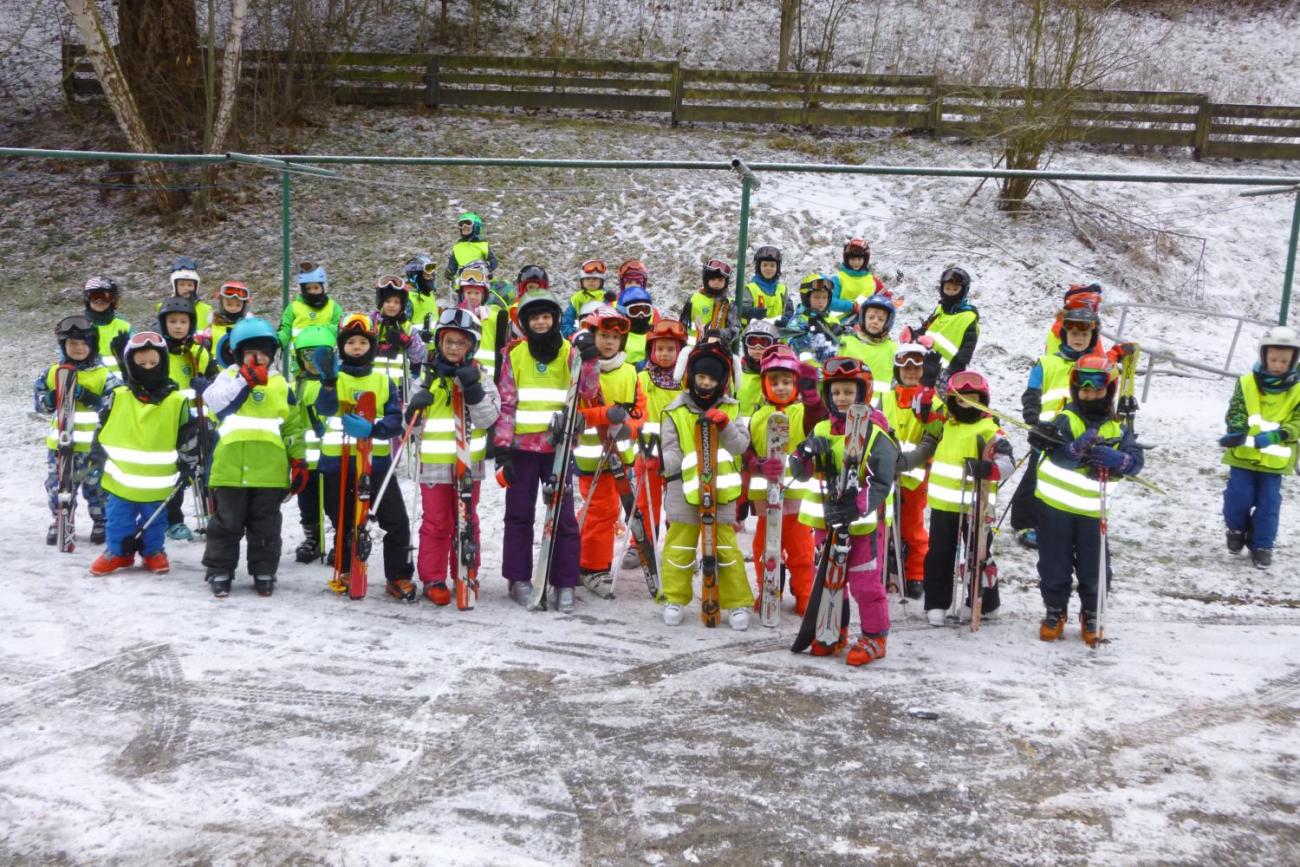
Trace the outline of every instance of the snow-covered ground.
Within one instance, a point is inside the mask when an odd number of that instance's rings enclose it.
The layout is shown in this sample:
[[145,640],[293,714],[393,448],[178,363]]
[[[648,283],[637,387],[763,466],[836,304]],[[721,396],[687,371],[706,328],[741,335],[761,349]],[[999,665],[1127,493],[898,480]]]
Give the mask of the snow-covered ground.
[[[52,323],[73,307],[50,292],[101,270],[126,279],[133,321],[144,325],[172,254],[193,253],[209,279],[248,278],[263,310],[279,309],[276,180],[241,171],[226,177],[247,200],[213,226],[162,226],[119,201],[97,205],[89,171],[65,166],[49,177],[5,177],[0,286],[11,312],[0,327],[9,362],[0,372],[1,444],[12,458],[0,467],[0,537],[10,542],[7,601],[0,609],[0,807],[0,861],[23,863],[568,863],[1294,863],[1299,860],[1300,576],[1296,568],[1300,486],[1289,477],[1275,566],[1264,573],[1222,550],[1218,437],[1231,382],[1214,378],[1159,375],[1139,419],[1150,476],[1168,496],[1120,487],[1111,526],[1116,572],[1106,647],[1089,652],[1072,622],[1063,643],[1039,643],[1035,561],[1004,534],[997,545],[1006,613],[977,632],[923,627],[917,606],[894,605],[888,658],[863,670],[787,652],[796,622],[788,608],[778,630],[705,631],[692,613],[679,629],[663,627],[637,573],[624,572],[614,602],[581,595],[575,615],[531,614],[506,601],[499,573],[500,490],[484,487],[485,589],[476,612],[397,604],[378,591],[352,604],[325,591],[326,570],[284,562],[275,598],[257,599],[242,575],[234,597],[214,602],[201,581],[201,544],[171,543],[172,575],[89,578],[90,544],[63,556],[44,546],[42,422],[28,417],[30,380],[53,358]],[[1178,236],[1122,227],[1082,244],[1048,190],[1037,213],[1015,220],[993,210],[991,185],[938,179],[770,175],[756,193],[750,240],[784,247],[788,281],[833,262],[846,236],[867,235],[886,278],[908,299],[899,324],[916,322],[933,304],[935,275],[951,261],[971,269],[984,330],[976,361],[993,379],[993,404],[1013,410],[1064,283],[1099,279],[1111,300],[1189,303],[1265,317],[1275,316],[1291,202],[1209,187],[1071,184],[1091,201],[1078,216],[1115,214]],[[443,252],[461,206],[483,213],[505,272],[539,259],[567,291],[575,264],[589,254],[646,257],[657,298],[680,301],[706,255],[735,255],[738,191],[733,177],[698,173],[342,169],[349,181],[295,179],[295,256],[325,261],[336,293],[355,306],[369,298],[368,282],[420,248]],[[699,159],[826,160],[828,145],[819,139],[543,118],[420,117],[337,109],[284,150]],[[1129,326],[1133,336],[1222,360],[1232,334],[1227,327],[1155,310]],[[910,165],[985,164],[981,152],[905,138],[852,144],[835,158]],[[1056,167],[1122,171],[1285,172],[1279,165],[1225,165],[1070,151]],[[296,509],[288,505],[286,550],[297,544]]]

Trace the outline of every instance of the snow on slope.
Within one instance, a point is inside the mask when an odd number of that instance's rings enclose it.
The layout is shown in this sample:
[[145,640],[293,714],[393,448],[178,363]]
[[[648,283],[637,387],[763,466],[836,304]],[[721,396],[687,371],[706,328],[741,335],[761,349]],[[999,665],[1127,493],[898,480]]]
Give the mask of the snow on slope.
[[[200,544],[171,543],[172,575],[88,578],[89,544],[70,557],[44,547],[42,422],[28,417],[30,380],[51,358],[50,324],[69,307],[34,301],[32,288],[102,270],[128,276],[137,326],[171,253],[193,252],[211,277],[249,276],[268,310],[279,268],[273,180],[258,204],[203,230],[145,225],[121,206],[77,209],[78,189],[7,186],[10,222],[0,244],[0,284],[25,296],[2,327],[10,361],[0,373],[3,412],[0,535],[11,543],[0,635],[1,852],[8,862],[450,864],[1001,862],[1014,863],[1284,863],[1298,860],[1296,723],[1300,702],[1296,481],[1290,477],[1275,567],[1260,573],[1222,550],[1218,436],[1229,381],[1159,375],[1138,423],[1151,451],[1147,473],[1169,496],[1119,487],[1111,526],[1116,568],[1109,645],[1095,655],[1082,646],[1074,622],[1060,645],[1038,643],[1035,561],[1004,535],[997,545],[1006,612],[977,633],[923,626],[917,606],[894,605],[889,657],[864,671],[787,652],[796,622],[788,608],[777,631],[705,631],[693,615],[677,630],[663,627],[637,573],[624,572],[612,603],[581,595],[576,615],[530,614],[507,602],[499,575],[501,491],[484,487],[485,590],[476,612],[397,605],[381,593],[351,604],[324,591],[325,569],[284,562],[275,598],[256,599],[243,575],[231,600],[213,601],[201,581]],[[995,406],[1014,409],[1063,282],[1101,279],[1111,300],[1182,301],[1201,283],[1203,304],[1267,316],[1275,309],[1290,203],[1204,188],[1079,187],[1105,207],[1208,239],[1200,278],[1197,245],[1124,239],[1087,249],[1056,215],[1013,220],[991,210],[988,185],[964,208],[975,182],[798,175],[766,177],[755,199],[752,244],[779,242],[787,251],[787,279],[830,264],[844,236],[867,234],[885,275],[908,296],[900,323],[915,322],[933,303],[935,274],[955,260],[972,269],[984,328],[976,362],[992,376]],[[483,212],[507,272],[538,257],[567,288],[573,264],[589,253],[647,256],[657,297],[680,300],[704,255],[734,251],[737,193],[732,178],[680,171],[617,176],[550,172],[353,171],[348,174],[421,188],[297,181],[295,243],[328,262],[337,293],[360,303],[368,280],[422,246],[441,251],[457,207]],[[806,159],[754,134],[544,120],[408,119],[339,110],[310,149],[427,152],[451,145],[481,153],[773,160]],[[1231,331],[1155,311],[1134,332],[1222,359]],[[941,165],[978,161],[972,150],[908,141],[861,144],[853,155],[871,162]],[[1070,152],[1058,167],[1207,173],[1217,166]],[[286,506],[286,550],[298,542],[295,507]],[[45,232],[68,233],[39,253]]]

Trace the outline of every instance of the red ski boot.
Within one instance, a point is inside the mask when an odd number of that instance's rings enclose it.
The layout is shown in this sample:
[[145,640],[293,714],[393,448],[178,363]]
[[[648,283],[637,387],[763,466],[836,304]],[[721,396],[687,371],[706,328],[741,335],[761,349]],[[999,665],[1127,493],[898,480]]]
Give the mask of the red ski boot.
[[886,656],[886,648],[887,636],[871,637],[863,634],[850,649],[846,657],[846,664],[855,667],[865,665]]
[[113,555],[106,550],[92,563],[89,570],[92,575],[99,576],[107,575],[120,569],[129,568],[134,565],[134,556],[118,555]]

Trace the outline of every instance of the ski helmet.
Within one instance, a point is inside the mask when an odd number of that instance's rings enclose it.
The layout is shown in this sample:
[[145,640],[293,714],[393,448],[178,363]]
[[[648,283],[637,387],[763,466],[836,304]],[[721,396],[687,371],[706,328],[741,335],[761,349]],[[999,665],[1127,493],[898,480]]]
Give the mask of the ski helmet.
[[71,361],[66,353],[66,343],[70,338],[85,342],[90,349],[86,361],[93,361],[97,356],[99,352],[98,346],[99,334],[98,328],[85,316],[77,314],[63,318],[56,326],[55,333],[60,352],[61,360],[65,362]]
[[88,303],[92,295],[96,293],[106,293],[110,300],[110,309],[116,309],[120,296],[120,289],[118,285],[111,277],[101,276],[93,276],[88,278],[83,286],[83,299]]
[[615,333],[620,336],[620,351],[626,347],[627,339],[631,324],[630,320],[615,308],[605,303],[601,303],[582,318],[581,323],[583,327],[592,331],[603,331]]
[[533,289],[523,294],[517,309],[518,323],[523,332],[528,333],[527,323],[530,316],[549,311],[553,316],[552,330],[559,329],[562,312],[562,308],[558,301],[545,289]]
[[640,285],[648,288],[648,273],[643,263],[637,259],[627,259],[619,266],[617,273],[620,290],[624,290],[631,285]]
[[747,324],[741,335],[741,345],[747,351],[752,344],[763,344],[765,348],[776,344],[779,340],[779,331],[773,323],[764,319],[754,319]]
[[306,369],[313,366],[310,362],[315,349],[323,347],[336,349],[336,334],[330,326],[319,324],[307,326],[293,338],[293,347],[299,368]]
[[417,253],[408,260],[404,266],[404,273],[407,279],[419,294],[432,294],[436,291],[435,280],[437,265],[428,253]]
[[402,278],[390,275],[382,277],[377,280],[375,288],[376,310],[381,309],[386,299],[390,297],[399,297],[402,303],[403,315],[407,307],[409,296],[409,290],[407,284]]
[[[1079,358],[1070,372],[1069,387],[1071,401],[1076,404],[1084,414],[1089,416],[1110,415],[1118,387],[1119,372],[1109,357],[1102,353],[1092,353]],[[1084,387],[1105,390],[1105,396],[1099,399],[1081,400],[1079,392]]]
[[1079,284],[1071,284],[1064,293],[1063,309],[1088,308],[1099,311],[1102,300],[1102,286],[1096,282],[1087,285]]
[[759,264],[765,261],[770,261],[776,264],[776,270],[773,279],[777,279],[781,276],[782,254],[778,248],[770,245],[760,246],[756,251],[754,255],[755,269],[758,270]]
[[[891,332],[895,319],[896,311],[892,297],[887,294],[878,292],[861,302],[858,317],[859,328],[865,333],[872,337],[883,337]],[[870,334],[866,325],[866,310],[873,309],[885,310],[887,318],[884,326],[879,335]]]
[[484,302],[486,302],[490,291],[490,285],[485,271],[472,266],[468,265],[460,271],[456,281],[458,301],[464,301],[464,289],[469,288],[477,288],[481,290]]
[[[353,313],[344,317],[338,327],[336,343],[340,359],[345,364],[370,364],[374,359],[377,353],[378,343],[376,330],[370,317],[362,313]],[[369,345],[367,352],[359,358],[348,355],[345,351],[345,346],[349,338],[358,335],[367,338]]]
[[946,403],[948,411],[954,418],[964,423],[970,423],[988,415],[982,410],[978,410],[962,402],[955,395],[959,393],[975,394],[978,401],[987,406],[990,399],[990,389],[987,379],[979,372],[972,370],[965,370],[952,374],[948,382]]
[[526,284],[530,283],[537,283],[543,291],[549,289],[549,278],[545,269],[538,265],[530,264],[524,266],[518,273],[516,280],[516,292],[521,298],[524,293]]
[[[133,334],[128,340],[123,352],[123,366],[128,383],[147,392],[154,392],[164,387],[170,381],[167,343],[161,334],[153,331],[144,331]],[[136,355],[147,349],[156,350],[159,355],[159,363],[150,369],[143,368],[136,361]]]
[[603,288],[607,280],[608,274],[607,268],[604,261],[598,258],[593,258],[585,261],[580,265],[577,277],[580,285],[582,279],[599,279]]
[[899,346],[894,354],[894,376],[898,380],[898,372],[901,368],[915,366],[919,368],[923,366],[925,358],[929,351],[923,345],[914,343],[907,343]]
[[[165,300],[159,307],[157,318],[160,331],[164,336],[168,345],[179,349],[180,343],[187,339],[192,338],[196,330],[197,316],[193,299],[178,296],[174,296]],[[188,325],[186,337],[179,340],[170,336],[167,326],[167,317],[172,314],[182,314],[188,317]]]
[[[713,406],[729,389],[732,373],[732,357],[721,342],[710,342],[697,345],[690,353],[686,363],[687,387],[692,397],[701,408],[707,409]],[[695,377],[697,373],[706,374],[716,381],[717,385],[709,391],[703,391],[696,384]]]
[[176,287],[179,280],[190,280],[194,282],[195,286],[193,297],[198,299],[201,286],[201,282],[195,260],[190,257],[181,256],[175,259],[171,265],[169,278],[174,296],[177,291]]
[[[630,318],[641,319],[647,319],[653,316],[654,311],[652,298],[644,286],[633,284],[622,292],[618,300],[617,306],[619,310]],[[633,308],[637,308],[637,316],[632,315]]]
[[683,323],[675,319],[664,318],[654,323],[646,337],[647,352],[653,342],[659,340],[668,340],[676,342],[684,347],[688,342],[687,330]]
[[472,360],[477,352],[481,341],[482,333],[482,324],[475,314],[468,310],[460,308],[448,308],[441,313],[434,331],[434,340],[435,348],[440,347],[442,334],[448,331],[458,331],[471,340],[471,345],[466,355],[466,361]]
[[458,216],[457,221],[458,228],[468,222],[472,228],[469,240],[474,241],[480,240],[483,227],[483,223],[480,217],[476,214],[472,212],[463,212]]
[[828,409],[838,414],[831,399],[830,384],[837,381],[857,382],[859,386],[857,403],[871,403],[873,392],[873,379],[869,366],[861,359],[850,356],[834,356],[824,361],[821,387],[823,400]]
[[814,272],[804,277],[799,286],[799,292],[802,303],[805,309],[811,309],[810,298],[812,292],[822,288],[828,293],[828,298],[834,298],[834,285],[832,280],[826,275]]
[[871,252],[869,242],[862,238],[853,238],[844,244],[842,251],[842,263],[847,269],[849,258],[855,256],[862,257],[864,261],[862,269],[868,268],[870,264]]
[[[768,401],[776,405],[783,404],[770,392],[768,374],[775,371],[787,371],[793,374],[797,383],[800,373],[800,364],[797,354],[789,346],[782,344],[775,344],[767,349],[763,354],[760,364],[760,371],[763,394]],[[793,402],[797,395],[797,389],[795,393],[789,402]]]
[[1295,368],[1300,365],[1300,332],[1290,326],[1278,325],[1270,328],[1266,331],[1260,342],[1259,351],[1261,367],[1266,363],[1266,350],[1271,347],[1288,348],[1293,351],[1290,367]]
[[702,267],[702,285],[707,288],[709,280],[719,277],[724,278],[725,281],[721,291],[725,291],[730,284],[730,280],[732,272],[731,266],[722,259],[714,258],[707,261]]
[[[228,350],[237,363],[243,364],[243,353],[248,350],[258,350],[274,361],[280,345],[275,328],[265,319],[258,317],[247,317],[236,324],[229,332]],[[306,329],[295,340],[296,346]]]
[[969,291],[971,283],[971,279],[968,273],[963,269],[959,267],[949,267],[942,272],[939,282],[939,288],[941,293],[945,284],[950,283],[958,283],[961,287],[961,291],[957,297],[964,298]]
[[300,291],[308,284],[320,284],[324,293],[328,293],[328,280],[326,272],[323,267],[310,262],[304,262],[299,265],[299,270],[296,276],[296,283]]

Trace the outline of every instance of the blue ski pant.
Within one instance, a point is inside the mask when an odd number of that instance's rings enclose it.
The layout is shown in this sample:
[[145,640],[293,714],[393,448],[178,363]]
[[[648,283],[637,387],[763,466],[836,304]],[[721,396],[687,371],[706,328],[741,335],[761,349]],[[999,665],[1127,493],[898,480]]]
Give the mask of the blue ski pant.
[[[87,481],[91,464],[89,452],[77,452],[74,458],[74,478],[78,481],[74,491],[73,512],[75,512],[75,495],[78,486],[86,502],[91,519],[96,522],[104,520],[104,494],[98,482],[93,484]],[[58,458],[56,450],[47,450],[47,464],[48,472],[45,485],[51,516],[57,516],[58,506]]]
[[[109,553],[115,556],[124,556],[123,543],[135,534],[145,522],[149,521],[156,511],[165,504],[164,500],[149,502],[133,502],[111,493],[105,492],[106,546]],[[167,523],[164,515],[159,514],[144,530],[140,553],[147,556],[164,551]]]
[[1248,546],[1253,549],[1272,549],[1275,543],[1279,522],[1282,494],[1281,488],[1282,474],[1230,467],[1227,485],[1224,491],[1223,515],[1228,528],[1246,534]]
[[[1095,615],[1097,609],[1099,568],[1102,551],[1099,518],[1078,515],[1058,509],[1040,500],[1038,504],[1038,567],[1040,590],[1045,608],[1050,611],[1067,611],[1073,582],[1077,578],[1079,596],[1083,611]],[[1113,580],[1108,545],[1105,551],[1107,583],[1108,588]]]
[[[506,490],[502,560],[502,575],[511,582],[532,580],[534,563],[533,549],[535,508],[542,483],[552,475],[554,454],[510,449],[509,453],[516,476],[515,482]],[[572,485],[573,479],[571,473],[569,478],[563,480],[564,491],[554,533],[550,583],[557,588],[578,586],[579,580],[579,533],[574,510]]]

